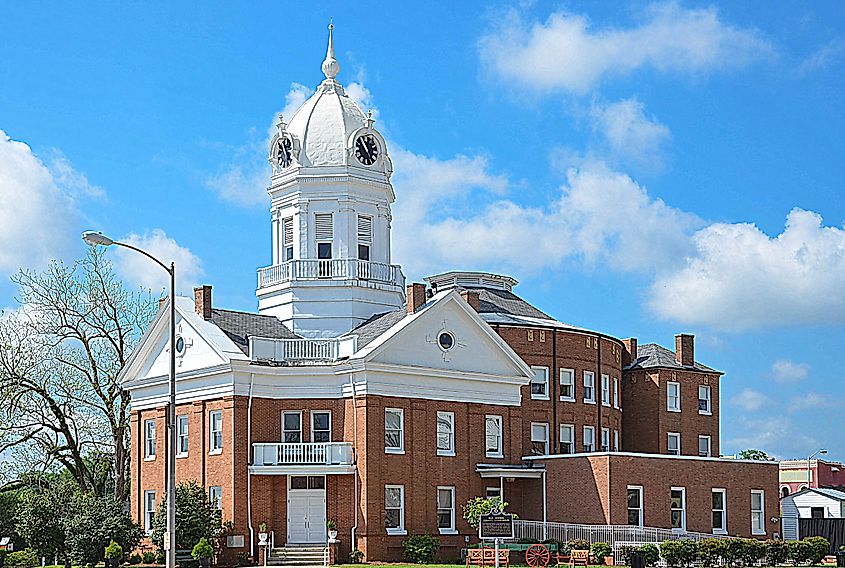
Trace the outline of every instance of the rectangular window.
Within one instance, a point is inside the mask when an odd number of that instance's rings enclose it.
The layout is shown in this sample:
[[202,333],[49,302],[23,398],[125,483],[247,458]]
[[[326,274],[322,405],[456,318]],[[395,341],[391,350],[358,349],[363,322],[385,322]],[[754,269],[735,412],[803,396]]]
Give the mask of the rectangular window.
[[209,502],[212,509],[218,511],[222,519],[222,486],[209,486]]
[[[318,243],[317,248],[317,258],[320,260],[328,260],[332,258],[332,245],[329,241],[328,243]],[[321,271],[318,276],[328,276],[331,274],[325,274]]]
[[548,455],[549,451],[549,440],[548,423],[531,423],[531,436],[532,454],[537,455]]
[[403,409],[385,408],[385,453],[404,453],[404,413]]
[[293,217],[287,217],[282,220],[283,230],[283,247],[284,261],[289,261],[293,259],[293,251],[294,247],[293,242]]
[[601,404],[605,406],[611,406],[610,393],[610,378],[607,374],[602,374],[601,379]]
[[699,446],[699,456],[704,457],[711,457],[711,436],[698,436]]
[[437,412],[437,455],[454,456],[455,452],[454,421],[454,413],[450,412]]
[[487,415],[485,421],[486,457],[503,457],[502,436],[502,416]]
[[547,367],[531,366],[532,370],[534,374],[531,380],[531,398],[547,400],[549,399],[548,388],[549,370]]
[[591,426],[584,426],[583,431],[583,452],[595,452],[595,427]]
[[560,452],[563,454],[575,453],[574,425],[570,424],[560,424]]
[[316,241],[331,241],[333,238],[333,222],[332,213],[315,213],[315,237]]
[[575,373],[574,369],[560,369],[560,400],[575,402]]
[[680,383],[674,382],[667,382],[667,410],[671,412],[680,412],[681,408],[680,403]]
[[765,526],[764,505],[764,490],[751,490],[751,526],[753,535],[762,535],[766,534]]
[[358,260],[369,261],[370,259],[370,245],[360,244],[358,246]]
[[585,403],[595,403],[595,376],[594,372],[590,371],[584,371],[583,379],[584,383],[583,395]]
[[711,385],[699,385],[698,390],[698,402],[699,414],[710,415],[711,413]]
[[144,529],[147,534],[151,534],[153,529],[153,522],[156,511],[156,491],[144,491]]
[[189,449],[188,440],[188,415],[181,415],[177,417],[177,434],[178,438],[177,443],[177,457],[183,457],[188,455],[188,447]]
[[614,430],[614,442],[613,447],[614,445],[614,451],[618,452],[619,450],[619,432],[618,430]]
[[726,500],[725,489],[714,489],[712,491],[712,532],[715,534],[727,534],[726,523]]
[[209,412],[209,443],[210,453],[218,453],[222,452],[222,411],[218,410]]
[[633,526],[643,526],[643,488],[640,486],[627,486],[627,509],[628,511],[627,524]]
[[328,411],[311,411],[312,442],[327,443],[331,441],[331,413]]
[[613,406],[618,409],[620,408],[619,399],[619,381],[618,377],[613,377]]
[[283,412],[282,420],[283,432],[283,443],[302,443],[302,417],[301,412],[297,411],[292,412]]
[[668,432],[668,438],[667,453],[670,455],[680,455],[681,451],[681,446],[680,433]]
[[387,534],[405,534],[404,523],[404,485],[385,485],[385,518]]
[[437,487],[437,509],[438,529],[441,534],[456,534],[455,523],[455,487]]
[[671,529],[685,531],[686,529],[685,489],[686,488],[678,487],[672,487],[670,495],[671,499],[670,522]]
[[151,460],[156,458],[156,424],[155,419],[149,419],[144,421],[144,436],[145,442],[144,446],[145,450],[145,459]]
[[497,498],[501,499],[501,491],[500,487],[485,487],[485,499]]
[[609,428],[601,428],[601,452],[610,452],[610,432]]
[[358,215],[357,220],[358,255],[359,260],[370,261],[370,246],[372,242],[372,236],[373,232],[372,225],[372,216]]

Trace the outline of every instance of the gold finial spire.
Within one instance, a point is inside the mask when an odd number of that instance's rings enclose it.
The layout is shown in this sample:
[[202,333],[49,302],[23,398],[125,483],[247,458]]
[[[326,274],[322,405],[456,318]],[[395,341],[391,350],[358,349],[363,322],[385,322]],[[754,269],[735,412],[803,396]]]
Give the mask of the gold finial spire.
[[340,67],[335,57],[333,41],[333,22],[330,18],[330,23],[328,27],[329,31],[329,37],[326,57],[322,65],[322,70],[327,79],[334,79],[340,71]]

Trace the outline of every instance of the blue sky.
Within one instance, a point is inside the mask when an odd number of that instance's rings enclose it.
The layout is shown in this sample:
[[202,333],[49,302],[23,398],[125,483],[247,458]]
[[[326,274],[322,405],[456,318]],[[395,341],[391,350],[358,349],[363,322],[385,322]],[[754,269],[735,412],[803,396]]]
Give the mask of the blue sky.
[[[374,110],[395,164],[394,261],[403,264],[408,280],[454,268],[502,271],[521,280],[517,292],[562,321],[672,347],[675,332],[695,332],[698,360],[726,372],[722,385],[722,453],[755,446],[782,457],[800,457],[826,446],[832,458],[845,459],[842,411],[845,398],[838,355],[845,338],[845,201],[841,197],[845,175],[845,9],[840,2],[723,3],[482,3],[356,4],[333,2],[297,12],[278,3],[205,3],[201,9],[176,3],[82,4],[6,3],[0,9],[5,31],[0,53],[0,306],[15,307],[15,290],[7,278],[19,267],[41,267],[50,258],[71,259],[84,253],[78,233],[91,227],[130,240],[178,262],[183,292],[198,283],[212,283],[217,306],[255,310],[255,269],[270,262],[266,159],[267,134],[276,114],[294,108],[321,79],[328,17],[334,17],[341,80],[364,108]],[[113,254],[126,282],[161,289],[159,274],[142,259]]]

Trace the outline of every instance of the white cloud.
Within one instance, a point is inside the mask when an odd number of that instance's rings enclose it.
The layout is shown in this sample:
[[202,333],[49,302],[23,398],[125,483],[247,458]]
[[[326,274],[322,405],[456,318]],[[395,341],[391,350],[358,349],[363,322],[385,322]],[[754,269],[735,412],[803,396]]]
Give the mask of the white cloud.
[[776,361],[772,364],[771,371],[771,377],[775,382],[784,383],[797,382],[807,378],[809,370],[809,365],[805,363],[796,363],[786,359]]
[[649,5],[640,23],[631,27],[594,29],[586,16],[561,12],[552,13],[545,22],[524,20],[515,10],[501,19],[497,27],[480,40],[481,57],[487,68],[504,79],[537,91],[564,91],[584,93],[607,77],[625,75],[639,69],[650,68],[662,72],[700,74],[725,68],[741,66],[772,51],[770,44],[756,31],[732,25],[721,20],[716,8],[683,9],[675,1]]
[[625,99],[606,105],[593,104],[590,114],[593,121],[593,129],[602,136],[611,154],[619,157],[625,162],[655,170],[661,169],[663,165],[663,147],[671,138],[669,129],[654,118],[646,116],[643,103],[635,99]]
[[[204,274],[201,260],[187,248],[180,245],[172,238],[168,237],[162,229],[155,229],[142,235],[133,233],[120,240],[144,250],[168,265],[171,261],[175,263],[177,293],[191,295],[192,288],[199,284]],[[138,285],[154,292],[169,292],[169,277],[163,269],[151,260],[136,252],[119,247],[116,247],[117,260],[115,264],[116,270],[130,286]]]
[[835,39],[818,49],[800,64],[798,71],[802,74],[806,74],[821,69],[823,69],[837,62],[845,53],[845,42],[841,39]]
[[60,258],[76,248],[73,244],[78,244],[80,214],[72,191],[63,185],[68,184],[77,190],[87,186],[87,180],[73,169],[65,158],[60,160],[52,172],[27,144],[10,139],[6,133],[0,130],[0,273],[13,273],[22,267],[39,268],[51,259]]
[[794,208],[787,217],[785,230],[777,237],[769,237],[753,224],[712,224],[693,235],[694,253],[680,270],[670,272],[658,277],[651,289],[649,304],[654,312],[662,317],[691,324],[738,330],[764,326],[845,322],[845,295],[841,294],[845,280],[845,230],[823,226],[819,214]]
[[770,402],[770,399],[762,393],[754,389],[746,388],[730,399],[730,403],[735,406],[737,406],[748,412],[752,412],[757,411]]
[[817,410],[836,407],[840,404],[828,395],[824,395],[814,392],[808,392],[792,398],[789,404],[789,410],[792,412],[803,410]]
[[806,425],[798,426],[788,419],[780,415],[758,418],[751,418],[740,416],[733,427],[739,434],[733,436],[729,435],[723,439],[722,446],[723,451],[730,452],[738,452],[744,449],[760,449],[766,452],[771,456],[780,459],[786,457],[805,454],[807,448],[819,447],[819,441],[806,433],[808,429]]

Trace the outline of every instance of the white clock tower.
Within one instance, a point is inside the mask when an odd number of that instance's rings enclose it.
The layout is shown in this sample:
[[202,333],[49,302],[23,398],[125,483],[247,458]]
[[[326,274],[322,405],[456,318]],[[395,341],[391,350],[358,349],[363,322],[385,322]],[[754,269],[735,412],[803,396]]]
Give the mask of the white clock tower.
[[328,50],[322,68],[325,77],[314,95],[299,108],[287,124],[280,115],[270,147],[271,181],[268,191],[271,199],[272,237],[272,265],[258,270],[258,295],[260,313],[277,316],[294,332],[305,337],[335,337],[345,333],[375,314],[396,309],[404,304],[404,277],[400,266],[391,264],[390,248],[391,208],[395,195],[390,181],[392,166],[384,139],[374,127],[369,113],[365,115],[335,79],[340,69],[334,54],[332,25],[330,24]]

